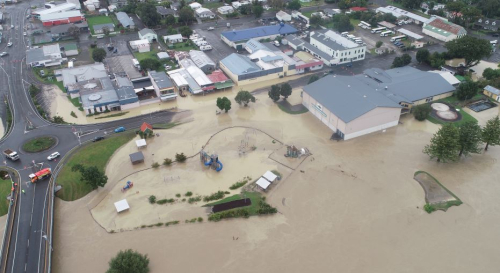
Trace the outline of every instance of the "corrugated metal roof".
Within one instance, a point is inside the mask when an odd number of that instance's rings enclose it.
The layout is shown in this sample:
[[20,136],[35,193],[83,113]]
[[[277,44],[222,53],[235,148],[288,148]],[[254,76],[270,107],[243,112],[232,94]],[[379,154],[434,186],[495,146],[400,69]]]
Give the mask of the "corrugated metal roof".
[[94,31],[99,30],[103,30],[101,29],[108,28],[110,30],[114,28],[114,24],[112,23],[105,23],[107,24],[103,24],[93,25],[93,27]]
[[135,26],[135,24],[131,18],[124,12],[119,12],[115,14],[117,15],[116,16],[119,21],[124,27]]
[[143,29],[138,32],[141,37],[147,34],[151,34],[156,35],[156,33],[152,30],[148,28],[145,28]]
[[239,41],[247,40],[255,38],[274,35],[281,34],[283,35],[296,33],[298,29],[296,29],[290,25],[286,24],[280,24],[276,25],[265,26],[247,29],[230,31],[223,32],[220,34],[230,41],[236,42]]
[[232,54],[221,60],[220,62],[226,67],[234,74],[237,75],[241,75],[261,70],[261,68],[254,63],[247,57],[239,54],[233,53]]
[[57,13],[45,14],[40,15],[40,20],[42,21],[55,20],[68,18],[73,17],[77,17],[82,16],[80,11],[76,10],[70,10],[72,11],[61,12]]
[[201,68],[207,66],[211,66],[215,67],[215,64],[204,52],[195,50],[190,50],[189,53],[190,56],[192,61],[196,64],[197,67]]
[[492,86],[489,85],[484,88],[487,91],[497,95],[500,95],[500,90]]
[[150,71],[149,70],[149,74],[152,79],[157,84],[158,88],[163,89],[170,88],[174,86],[170,79],[169,78],[164,72]]

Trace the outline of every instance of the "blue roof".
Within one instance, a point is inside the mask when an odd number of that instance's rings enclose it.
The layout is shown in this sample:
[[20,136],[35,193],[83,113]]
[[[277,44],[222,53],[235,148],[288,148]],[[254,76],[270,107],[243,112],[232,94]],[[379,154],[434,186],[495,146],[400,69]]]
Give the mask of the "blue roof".
[[220,61],[223,65],[229,69],[233,74],[237,75],[241,75],[262,70],[256,64],[251,61],[248,57],[234,53],[232,53],[232,54]]
[[252,39],[255,38],[273,35],[282,34],[284,35],[296,33],[298,29],[296,29],[290,25],[286,24],[280,24],[276,25],[265,26],[247,29],[223,32],[220,34],[230,41],[234,42]]

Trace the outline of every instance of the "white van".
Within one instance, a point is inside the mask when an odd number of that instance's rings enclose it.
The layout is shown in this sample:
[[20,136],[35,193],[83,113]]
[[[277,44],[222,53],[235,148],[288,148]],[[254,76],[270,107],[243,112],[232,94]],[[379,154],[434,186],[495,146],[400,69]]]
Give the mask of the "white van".
[[363,41],[361,40],[355,40],[355,43],[359,44],[363,44]]
[[201,41],[195,44],[199,47],[202,46],[205,46],[209,44],[205,41]]
[[343,37],[347,37],[348,34],[349,36],[349,32],[342,32],[341,35]]
[[101,39],[105,37],[105,35],[101,34],[96,36],[97,39]]
[[211,45],[204,45],[206,46],[202,46],[201,45],[200,50],[205,51],[212,50],[212,49]]
[[140,70],[140,65],[138,60],[136,59],[132,59],[133,66],[138,69]]

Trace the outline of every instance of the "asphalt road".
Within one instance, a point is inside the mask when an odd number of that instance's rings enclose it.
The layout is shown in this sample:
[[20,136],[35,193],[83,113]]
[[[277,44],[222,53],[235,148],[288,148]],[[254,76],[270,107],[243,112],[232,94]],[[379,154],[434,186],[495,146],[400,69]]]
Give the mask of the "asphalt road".
[[[20,160],[14,162],[4,158],[0,163],[15,168],[20,173],[21,181],[21,188],[26,192],[20,196],[9,252],[7,267],[9,272],[43,272],[45,257],[45,244],[50,242],[50,237],[45,236],[47,206],[49,201],[48,194],[48,178],[32,185],[27,175],[42,168],[50,167],[54,170],[59,161],[47,161],[46,157],[56,150],[63,156],[76,146],[89,141],[95,137],[114,134],[113,129],[120,126],[130,129],[138,128],[143,121],[154,122],[169,122],[175,113],[168,112],[160,112],[132,118],[95,125],[77,126],[51,124],[40,117],[36,111],[27,92],[27,88],[33,77],[29,77],[30,70],[26,68],[24,61],[26,48],[29,44],[29,37],[23,36],[25,19],[30,3],[19,3],[21,4],[7,6],[3,11],[8,17],[6,25],[15,24],[14,30],[4,31],[5,37],[11,39],[14,45],[1,51],[8,51],[10,55],[0,58],[0,96],[8,95],[12,104],[13,120],[13,126],[9,134],[4,137],[0,142],[3,151],[8,148],[17,151],[20,155]],[[56,146],[47,151],[33,154],[24,152],[21,147],[25,141],[40,136],[52,136],[58,139]],[[0,49],[7,43],[2,43]]]

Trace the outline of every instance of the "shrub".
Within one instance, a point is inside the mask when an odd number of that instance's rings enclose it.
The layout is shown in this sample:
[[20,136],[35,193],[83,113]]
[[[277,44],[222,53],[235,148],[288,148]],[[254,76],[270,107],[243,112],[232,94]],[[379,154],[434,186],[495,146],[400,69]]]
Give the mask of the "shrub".
[[174,195],[179,198],[180,196],[181,198],[181,194],[177,193],[179,194]]
[[204,196],[203,199],[204,202],[210,202],[208,201],[218,200],[224,198],[224,197],[226,193],[222,191],[218,191],[218,192],[212,194],[208,196]]
[[376,44],[376,48],[380,48],[382,46],[383,42],[381,41],[377,41]]
[[152,195],[147,199],[149,199],[149,203],[152,204],[156,203],[156,196]]
[[199,222],[203,222],[203,218],[202,217],[198,217],[197,220]]
[[163,162],[163,165],[167,166],[171,165],[173,161],[169,158],[165,158]]
[[167,199],[160,199],[162,200],[157,200],[156,203],[162,205],[167,203]]
[[154,162],[151,166],[151,167],[156,169],[157,168],[161,165],[157,162]]
[[416,120],[417,119],[418,121],[422,121],[426,119],[431,112],[432,110],[430,104],[424,104],[420,105],[413,107],[413,114]]
[[257,212],[259,215],[272,214],[277,213],[277,209],[273,207],[266,203],[264,197],[259,203],[259,208],[257,211]]
[[197,218],[193,218],[189,220],[188,221],[186,218],[185,223],[192,223],[196,222]]
[[424,209],[426,212],[430,214],[431,213],[436,210],[435,209],[435,208],[429,204],[428,203],[424,205]]
[[186,161],[187,159],[187,157],[183,154],[185,153],[180,153],[182,154],[177,154],[175,155],[176,161],[182,163]]
[[161,222],[158,223],[154,225],[158,227],[160,226],[163,226],[165,224]]
[[228,218],[238,218],[242,217],[247,219],[250,215],[249,211],[246,209],[233,209],[235,210],[230,210],[211,214],[208,218],[209,221],[213,221],[215,222]]
[[234,190],[239,188],[243,186],[249,181],[245,180],[242,180],[244,181],[234,183],[234,184],[229,187],[231,189],[229,190]]
[[198,197],[192,197],[188,199],[188,203],[193,204],[191,203],[195,203],[201,201],[201,196],[196,196]]
[[187,200],[184,198],[180,201],[185,202]]
[[188,197],[192,196],[194,194],[190,191],[189,191],[185,193],[185,196]]
[[146,228],[148,226],[144,225],[141,225],[141,228]]
[[71,111],[70,115],[75,118],[77,118],[77,116],[74,111]]
[[178,224],[180,222],[178,221],[169,221],[171,222],[167,222],[166,221],[165,226],[174,225]]

